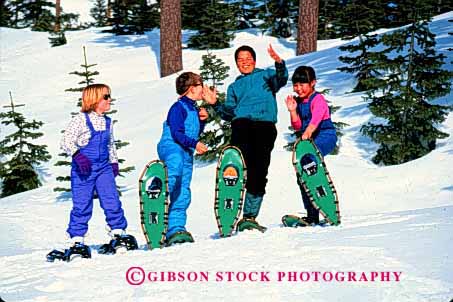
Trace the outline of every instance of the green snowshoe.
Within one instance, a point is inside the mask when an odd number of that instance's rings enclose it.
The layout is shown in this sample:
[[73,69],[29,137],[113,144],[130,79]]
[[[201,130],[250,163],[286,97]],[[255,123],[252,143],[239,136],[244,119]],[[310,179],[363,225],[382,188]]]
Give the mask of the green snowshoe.
[[241,232],[245,230],[254,230],[254,229],[258,230],[263,233],[267,230],[267,228],[263,226],[262,226],[253,218],[243,218],[238,222],[237,227],[237,231],[240,232]]
[[292,161],[298,178],[298,183],[302,185],[301,189],[305,191],[309,197],[312,204],[324,216],[328,223],[335,225],[341,224],[338,197],[322,156],[314,144],[311,140],[302,140],[300,139],[295,142]]
[[147,164],[139,179],[140,211],[141,221],[142,227],[149,249],[163,247],[168,223],[168,210],[169,206],[168,195],[168,182],[167,169],[165,163],[159,160],[153,160]]
[[216,173],[215,206],[214,207],[220,237],[226,237],[231,236],[241,213],[243,205],[244,194],[244,190],[246,182],[246,169],[244,160],[240,151],[238,148],[232,146],[228,146],[223,149],[218,161]]

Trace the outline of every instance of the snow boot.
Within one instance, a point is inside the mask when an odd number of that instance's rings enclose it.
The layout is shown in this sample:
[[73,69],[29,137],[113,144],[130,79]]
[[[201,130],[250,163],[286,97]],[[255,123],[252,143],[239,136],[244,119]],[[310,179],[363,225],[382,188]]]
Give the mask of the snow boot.
[[314,226],[321,225],[319,226],[323,226],[328,223],[327,222],[326,220],[319,220],[319,216],[316,220],[316,218],[306,217],[300,217],[293,215],[286,215],[282,217],[282,222],[285,227],[301,227]]
[[134,250],[138,249],[138,245],[136,240],[134,236],[125,234],[114,234],[113,237],[110,242],[101,246],[98,251],[99,254],[114,254],[116,253],[118,249]]
[[306,227],[311,225],[311,223],[309,222],[307,217],[300,217],[293,215],[286,215],[282,217],[282,222],[284,226],[289,227]]
[[48,262],[53,262],[56,260],[60,260],[68,262],[75,258],[76,257],[87,258],[91,258],[91,252],[90,248],[86,245],[82,243],[78,242],[75,242],[74,245],[69,248],[64,250],[65,251],[54,250],[49,253],[46,257]]
[[254,217],[244,217],[238,222],[237,227],[237,231],[241,232],[245,230],[255,230],[253,229],[259,230],[259,231],[264,233],[267,229],[266,227],[262,226],[258,223]]
[[166,245],[167,247],[173,245],[173,244],[184,243],[193,243],[194,241],[193,237],[192,237],[191,233],[190,233],[186,231],[179,231],[170,236],[166,241]]

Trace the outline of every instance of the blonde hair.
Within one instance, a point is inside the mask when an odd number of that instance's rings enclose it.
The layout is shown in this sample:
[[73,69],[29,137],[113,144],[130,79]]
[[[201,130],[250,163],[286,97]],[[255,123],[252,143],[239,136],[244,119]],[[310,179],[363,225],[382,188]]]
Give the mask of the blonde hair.
[[105,87],[108,91],[108,95],[111,92],[110,87],[104,84],[91,84],[84,88],[82,94],[82,107],[81,112],[89,112],[94,111],[99,102],[103,99],[104,93],[104,91]]

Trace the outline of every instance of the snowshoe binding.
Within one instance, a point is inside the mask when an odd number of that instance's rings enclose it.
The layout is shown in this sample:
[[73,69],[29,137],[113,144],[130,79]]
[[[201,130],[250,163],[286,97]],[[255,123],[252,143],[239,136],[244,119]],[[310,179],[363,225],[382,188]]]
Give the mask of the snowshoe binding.
[[167,247],[172,245],[175,244],[188,243],[192,243],[195,241],[194,240],[190,232],[185,231],[181,231],[175,233],[166,240],[166,245]]
[[106,244],[104,244],[98,249],[98,253],[101,254],[114,254],[120,249],[126,249],[127,251],[134,250],[138,249],[138,245],[135,237],[131,235],[123,235],[115,234],[110,242]]
[[254,230],[254,229],[258,230],[263,233],[267,230],[267,228],[263,226],[260,225],[255,219],[256,218],[250,218],[244,217],[238,222],[237,227],[237,231],[241,232],[245,230]]
[[75,258],[77,257],[86,258],[91,258],[91,252],[90,248],[86,245],[82,243],[76,242],[74,245],[69,248],[64,250],[65,251],[54,250],[49,253],[46,257],[48,262],[54,262],[55,260],[59,260],[69,262]]
[[146,188],[146,192],[148,196],[148,198],[153,199],[157,199],[160,195],[162,191],[163,185],[162,181],[160,178],[153,176],[155,177],[152,177],[148,180],[147,185],[149,182],[149,184]]
[[230,164],[225,167],[223,171],[223,179],[227,187],[228,186],[234,186],[237,184],[239,177],[239,175],[238,168],[233,165]]

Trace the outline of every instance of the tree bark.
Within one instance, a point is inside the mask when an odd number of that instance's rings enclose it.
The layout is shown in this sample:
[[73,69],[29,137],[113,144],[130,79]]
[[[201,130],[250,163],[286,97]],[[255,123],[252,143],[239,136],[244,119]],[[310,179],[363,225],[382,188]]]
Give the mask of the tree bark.
[[112,17],[112,5],[111,0],[109,0],[107,1],[106,14],[106,18],[109,19]]
[[181,15],[181,8],[179,0],[161,0],[160,5],[161,12],[160,17],[160,60],[161,78],[177,72],[183,69],[182,58],[182,52]]
[[54,32],[60,32],[61,27],[60,23],[61,7],[61,0],[56,0],[55,9],[56,7],[56,14],[55,21]]
[[297,38],[297,50],[296,54],[300,55],[316,51],[317,47],[318,18],[319,8],[319,0],[300,0],[299,3],[298,31]]

